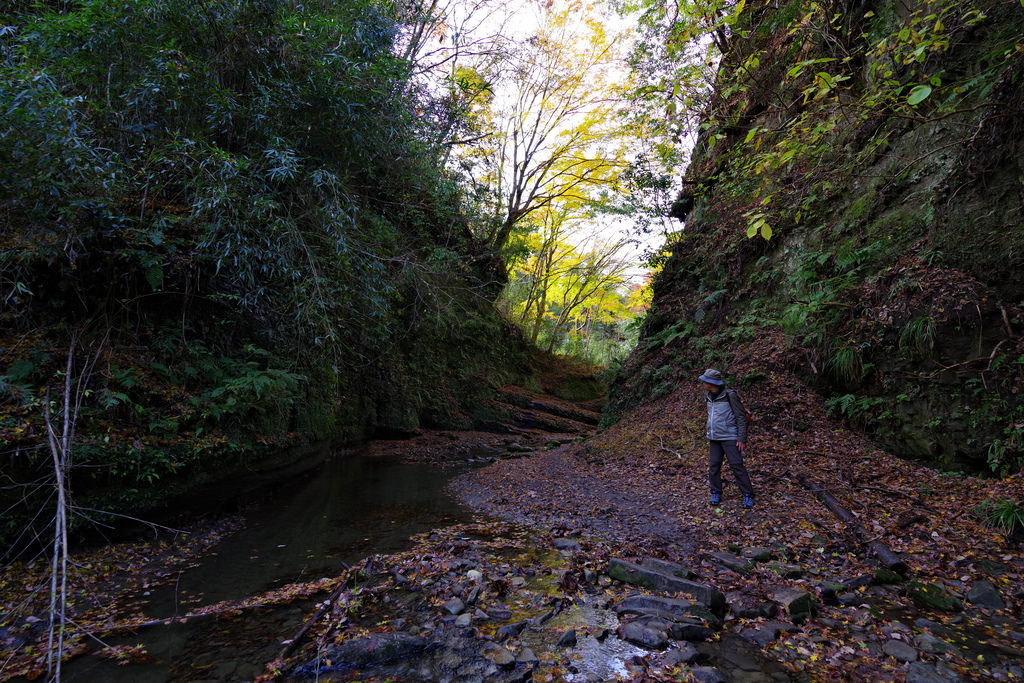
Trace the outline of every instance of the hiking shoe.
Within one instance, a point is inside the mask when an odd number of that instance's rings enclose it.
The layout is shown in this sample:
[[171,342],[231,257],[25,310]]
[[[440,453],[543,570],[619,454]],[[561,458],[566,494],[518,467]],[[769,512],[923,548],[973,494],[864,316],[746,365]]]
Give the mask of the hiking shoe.
[[742,508],[749,509],[754,507],[754,498],[750,495],[744,494],[742,502]]
[[721,492],[712,492],[710,498],[710,505],[716,506],[720,505],[721,501]]

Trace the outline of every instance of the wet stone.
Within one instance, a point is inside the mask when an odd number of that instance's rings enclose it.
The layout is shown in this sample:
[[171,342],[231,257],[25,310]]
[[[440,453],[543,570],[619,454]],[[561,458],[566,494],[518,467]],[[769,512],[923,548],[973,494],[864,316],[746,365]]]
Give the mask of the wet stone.
[[500,621],[505,621],[512,617],[512,611],[503,607],[489,607],[486,611],[489,616],[494,619]]
[[469,613],[461,613],[456,619],[454,623],[456,627],[460,628],[464,628],[470,626],[472,617]]
[[689,615],[693,605],[692,601],[645,595],[630,595],[614,605],[614,611],[619,615],[632,613],[637,614],[649,614],[679,618],[684,618]]
[[726,596],[730,611],[737,617],[743,619],[770,618],[775,616],[778,610],[777,605],[771,602],[766,602],[760,601],[740,593],[729,593]]
[[574,629],[570,629],[562,634],[557,643],[557,646],[565,648],[577,646],[577,635]]
[[738,633],[742,638],[754,644],[763,649],[777,638],[777,634],[770,629],[760,628],[745,628]]
[[495,635],[497,639],[505,639],[518,637],[528,625],[528,621],[524,620],[516,623],[505,625],[498,629]]
[[558,537],[553,540],[553,548],[560,550],[575,551],[580,548],[580,544],[576,541],[572,539],[563,537]]
[[443,603],[443,609],[450,614],[455,615],[459,614],[465,610],[466,605],[460,598],[453,598]]
[[804,574],[804,569],[798,565],[783,563],[773,563],[768,565],[769,569],[781,577],[794,579],[801,578]]
[[874,579],[873,575],[861,575],[861,576],[845,579],[840,582],[848,588],[846,589],[853,590],[870,585]]
[[665,664],[669,666],[677,666],[681,664],[692,664],[702,660],[706,657],[701,653],[690,643],[684,641],[666,653],[664,660]]
[[760,547],[750,547],[742,549],[741,553],[742,556],[758,562],[767,562],[771,560],[773,555],[772,551],[768,548]]
[[681,565],[663,560],[652,558],[645,558],[640,562],[640,566],[654,570],[667,575],[685,579],[692,579],[696,576],[692,571]]
[[715,668],[702,666],[689,669],[689,672],[692,676],[694,680],[700,683],[728,683],[728,680],[722,672]]
[[858,605],[862,603],[863,599],[856,593],[848,592],[837,595],[836,599],[839,605],[843,606]]
[[916,606],[923,609],[932,609],[949,612],[956,612],[962,610],[962,605],[959,600],[953,597],[941,586],[937,584],[912,581],[906,586],[906,592]]
[[1005,608],[1005,604],[999,591],[991,582],[982,580],[977,582],[972,585],[966,597],[968,602],[984,608],[997,610]]
[[533,665],[539,662],[539,659],[530,647],[524,647],[516,654],[516,664]]
[[814,596],[804,590],[787,586],[777,586],[772,591],[772,599],[784,607],[788,615],[794,622],[798,623],[811,617],[816,609],[816,604]]
[[906,683],[958,683],[962,680],[960,676],[942,664],[934,664],[917,661],[910,664],[907,670],[906,679]]
[[620,626],[617,632],[618,637],[637,646],[653,650],[664,649],[670,644],[666,634],[662,631],[653,629],[637,622],[631,622]]
[[932,654],[939,654],[948,652],[957,653],[957,649],[953,645],[930,633],[926,632],[920,634],[915,638],[915,642],[918,648],[924,652]]
[[501,668],[511,668],[515,666],[516,661],[515,657],[507,648],[496,646],[485,653],[485,656],[489,658],[495,665]]
[[676,623],[669,626],[669,635],[673,640],[690,641],[702,641],[707,640],[714,636],[714,631],[700,623]]
[[609,576],[622,582],[664,592],[684,592],[694,596],[698,600],[714,612],[719,614],[724,613],[725,605],[725,599],[723,594],[715,588],[645,567],[616,558],[612,558],[608,563],[606,571]]
[[708,555],[720,566],[730,570],[741,574],[745,573],[754,565],[751,559],[730,553],[724,552],[713,552]]
[[918,656],[915,648],[901,640],[890,639],[885,642],[883,648],[883,652],[887,655],[893,657],[902,662],[912,662],[917,660]]

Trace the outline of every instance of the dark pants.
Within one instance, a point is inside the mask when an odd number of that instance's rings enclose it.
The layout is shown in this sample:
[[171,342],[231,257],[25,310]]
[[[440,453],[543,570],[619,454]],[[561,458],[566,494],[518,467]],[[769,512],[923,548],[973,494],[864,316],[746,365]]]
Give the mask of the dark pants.
[[736,482],[743,494],[753,496],[753,491],[749,476],[744,465],[742,454],[736,446],[736,441],[712,441],[708,442],[710,447],[709,460],[709,479],[711,491],[720,493],[722,489],[721,470],[724,456],[731,468]]

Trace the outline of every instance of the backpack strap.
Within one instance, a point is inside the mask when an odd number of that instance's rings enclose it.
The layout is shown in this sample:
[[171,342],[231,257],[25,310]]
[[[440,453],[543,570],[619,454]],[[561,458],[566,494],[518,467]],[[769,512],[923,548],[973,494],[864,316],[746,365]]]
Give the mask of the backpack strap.
[[736,420],[738,431],[738,441],[745,442],[747,438],[748,417],[748,413],[736,391],[730,388],[726,388],[726,393],[732,410]]

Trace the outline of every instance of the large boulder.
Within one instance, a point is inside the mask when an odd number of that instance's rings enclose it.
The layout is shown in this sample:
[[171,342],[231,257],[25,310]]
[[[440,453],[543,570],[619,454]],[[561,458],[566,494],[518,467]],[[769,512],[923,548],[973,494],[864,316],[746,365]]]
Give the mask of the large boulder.
[[606,573],[611,577],[620,581],[665,593],[685,593],[691,595],[717,615],[724,614],[726,603],[724,594],[712,587],[673,575],[666,573],[659,568],[646,567],[617,558],[611,558],[608,563]]
[[[431,643],[428,639],[399,632],[370,635],[351,639],[328,649],[315,660],[301,668],[314,672],[328,670],[347,670],[379,665],[420,654]],[[331,662],[325,668],[321,662]]]
[[817,608],[816,599],[812,594],[802,589],[788,586],[778,586],[772,589],[772,599],[781,605],[794,623],[800,623],[805,620],[812,617]]

